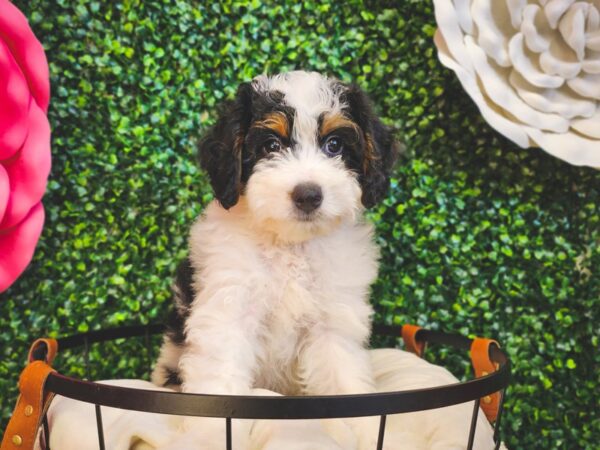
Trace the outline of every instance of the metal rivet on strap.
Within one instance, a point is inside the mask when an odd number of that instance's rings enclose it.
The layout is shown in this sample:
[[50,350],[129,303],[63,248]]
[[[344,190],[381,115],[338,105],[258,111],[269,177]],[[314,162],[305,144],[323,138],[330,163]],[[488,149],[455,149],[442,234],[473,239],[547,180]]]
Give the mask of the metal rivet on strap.
[[17,434],[12,437],[12,443],[16,446],[18,446],[22,445],[23,441],[21,436]]
[[482,399],[485,404],[489,404],[493,401],[492,400],[491,396],[487,395],[488,396],[483,397],[483,399]]
[[29,417],[30,416],[33,414],[33,406],[31,405],[27,405],[24,410],[24,412],[25,416]]

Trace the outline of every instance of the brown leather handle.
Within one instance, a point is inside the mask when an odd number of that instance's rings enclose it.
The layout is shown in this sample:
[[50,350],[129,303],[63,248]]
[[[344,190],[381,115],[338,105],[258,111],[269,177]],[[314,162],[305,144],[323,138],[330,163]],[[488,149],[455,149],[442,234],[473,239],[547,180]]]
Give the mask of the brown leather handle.
[[[498,366],[491,360],[489,351],[491,345],[501,346],[494,340],[482,338],[475,338],[471,345],[471,358],[475,373],[476,378],[488,375],[497,370]],[[422,327],[410,324],[406,324],[402,326],[402,336],[406,350],[414,353],[418,356],[422,356],[426,347],[426,342],[418,340],[418,334]],[[497,418],[500,402],[500,392],[496,392],[482,398],[480,402],[481,408],[490,422],[494,422]]]
[[[477,378],[488,375],[496,371],[499,366],[490,359],[490,346],[495,345],[499,347],[499,345],[495,340],[482,338],[475,338],[471,345],[471,358],[473,367]],[[500,401],[500,392],[496,392],[482,398],[480,405],[490,423],[495,421],[498,413]]]
[[419,341],[417,335],[421,327],[410,324],[403,324],[401,330],[402,336],[406,350],[414,353],[421,358],[425,350],[426,344],[424,341]]
[[[44,387],[48,375],[55,371],[50,365],[56,354],[58,347],[57,342],[53,339],[39,339],[32,344],[29,354],[29,363],[20,375],[19,384],[19,395],[16,406],[6,429],[0,446],[0,450],[33,450],[36,437],[43,417],[54,395],[44,393]],[[36,359],[41,355],[45,360]]]
[[44,360],[47,364],[51,365],[58,351],[58,343],[55,339],[49,338],[40,338],[33,342],[30,348],[28,356],[28,362],[32,362],[36,360]]

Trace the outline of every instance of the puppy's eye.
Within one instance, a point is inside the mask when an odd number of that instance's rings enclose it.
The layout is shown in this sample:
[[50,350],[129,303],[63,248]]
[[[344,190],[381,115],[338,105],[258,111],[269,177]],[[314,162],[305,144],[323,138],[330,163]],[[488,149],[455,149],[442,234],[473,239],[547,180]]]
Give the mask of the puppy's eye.
[[340,155],[344,151],[344,146],[342,141],[338,136],[329,137],[323,146],[323,150],[328,156],[333,157]]
[[278,139],[274,138],[269,138],[263,145],[263,149],[268,153],[275,152],[281,150],[281,143]]

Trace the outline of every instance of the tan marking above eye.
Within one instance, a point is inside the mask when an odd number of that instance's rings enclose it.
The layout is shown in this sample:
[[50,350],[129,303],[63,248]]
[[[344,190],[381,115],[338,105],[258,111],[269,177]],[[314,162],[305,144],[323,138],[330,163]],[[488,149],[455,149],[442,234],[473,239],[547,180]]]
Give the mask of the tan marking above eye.
[[[323,118],[319,132],[321,137],[322,138],[341,128],[353,128],[358,135],[362,135],[363,131],[356,123],[344,115],[342,114],[328,114]],[[367,174],[370,170],[371,166],[378,158],[373,137],[369,132],[364,132],[364,140],[362,168],[364,174]]]
[[252,124],[251,128],[265,128],[271,130],[281,137],[285,138],[289,138],[289,123],[287,117],[284,112],[278,111],[270,113],[263,119]]
[[328,114],[323,118],[319,132],[320,136],[323,137],[329,135],[333,131],[339,128],[353,128],[358,134],[360,130],[359,126],[353,121],[347,117],[342,114]]

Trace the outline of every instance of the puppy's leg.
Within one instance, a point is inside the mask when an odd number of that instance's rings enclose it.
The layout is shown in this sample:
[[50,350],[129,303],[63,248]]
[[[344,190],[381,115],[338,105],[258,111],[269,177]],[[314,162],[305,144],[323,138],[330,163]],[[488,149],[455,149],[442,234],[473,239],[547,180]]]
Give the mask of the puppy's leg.
[[[183,392],[223,394],[246,394],[252,386],[258,346],[257,333],[262,317],[249,301],[248,288],[240,286],[229,286],[218,289],[212,294],[204,291],[195,304],[186,323],[186,337],[184,350],[180,358],[179,365],[180,374],[183,382],[182,388]],[[205,302],[203,298],[209,297]]]
[[[370,393],[375,392],[375,387],[369,354],[360,341],[340,330],[325,326],[317,326],[309,332],[309,336],[300,355],[300,373],[307,393],[315,395],[336,395]],[[362,450],[372,450],[376,448],[378,432],[378,417],[347,419],[348,424],[353,429],[359,441],[358,448]]]
[[[185,346],[179,362],[179,370],[182,381],[182,391],[189,393],[200,393],[242,395],[249,393],[252,386],[259,344],[257,335],[261,320],[260,308],[252,305],[248,287],[242,286],[230,286],[212,289],[208,285],[195,300],[186,323],[186,335]],[[221,419],[208,419],[186,418],[183,425],[183,430],[186,434],[191,433],[197,437],[197,442],[207,449],[220,448],[225,446],[225,421]],[[247,439],[247,432],[236,433],[236,448],[245,448],[244,443]]]
[[159,356],[151,376],[151,380],[156,386],[163,387],[168,387],[178,391],[180,390],[180,382],[178,374],[178,365],[183,350],[182,346],[175,343],[167,336],[165,336],[161,347]]
[[371,364],[368,352],[361,344],[351,337],[345,336],[341,333],[323,326],[317,326],[311,330],[299,356],[300,368],[300,375],[308,393],[319,395],[352,394],[375,392],[375,384],[373,378]]

